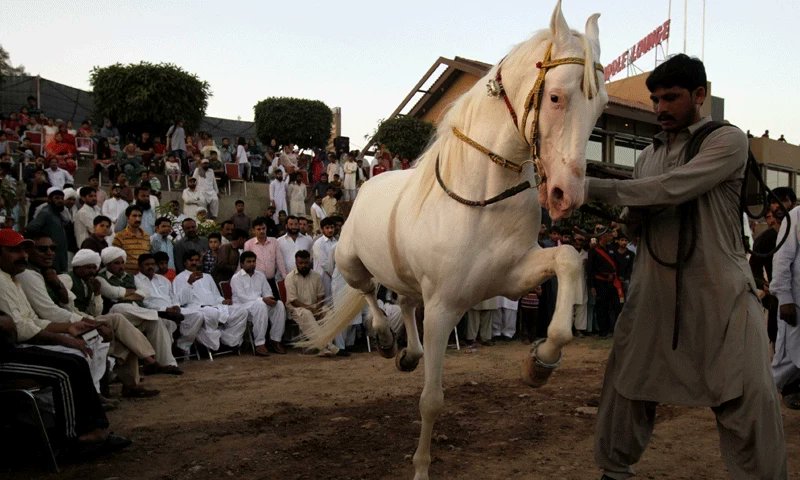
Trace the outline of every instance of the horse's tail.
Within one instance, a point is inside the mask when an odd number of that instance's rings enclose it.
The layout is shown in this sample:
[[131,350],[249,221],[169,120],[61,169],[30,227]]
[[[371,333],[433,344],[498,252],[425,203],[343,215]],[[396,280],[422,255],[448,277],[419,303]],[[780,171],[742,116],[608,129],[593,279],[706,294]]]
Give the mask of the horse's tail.
[[295,346],[302,348],[309,348],[322,349],[329,345],[337,334],[346,328],[361,311],[366,304],[363,293],[346,284],[333,298],[333,306],[326,309],[323,318],[311,327],[311,331],[304,332],[300,341],[295,342]]

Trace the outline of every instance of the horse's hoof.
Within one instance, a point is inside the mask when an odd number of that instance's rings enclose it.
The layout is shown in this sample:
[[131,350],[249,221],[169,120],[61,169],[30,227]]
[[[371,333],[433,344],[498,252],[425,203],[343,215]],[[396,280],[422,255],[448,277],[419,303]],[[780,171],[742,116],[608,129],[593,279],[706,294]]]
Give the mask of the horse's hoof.
[[395,361],[396,367],[399,371],[408,372],[414,371],[417,367],[420,359],[412,360],[408,357],[406,348],[403,348],[395,357]]
[[388,359],[397,356],[397,344],[393,341],[391,345],[385,347],[378,344],[378,350],[381,356]]
[[561,357],[554,364],[547,364],[543,362],[536,357],[536,349],[543,340],[535,342],[530,354],[523,359],[521,371],[521,380],[527,385],[533,388],[538,388],[546,384],[550,376],[556,368],[560,365]]

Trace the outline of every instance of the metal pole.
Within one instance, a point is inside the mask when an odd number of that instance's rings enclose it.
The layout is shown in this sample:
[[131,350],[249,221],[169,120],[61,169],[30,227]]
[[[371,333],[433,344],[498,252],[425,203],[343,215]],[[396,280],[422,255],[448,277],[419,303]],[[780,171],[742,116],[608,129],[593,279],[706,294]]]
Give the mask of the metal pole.
[[684,34],[683,43],[683,52],[685,55],[687,48],[687,31],[688,9],[688,0],[684,0],[684,26],[683,24],[684,29],[683,36]]
[[704,61],[704,51],[705,29],[706,6],[706,0],[703,0],[702,5],[702,16],[701,39],[701,61]]
[[41,78],[39,74],[36,77],[36,89],[37,107],[40,111],[41,109],[41,95],[40,82]]
[[[668,20],[672,21],[671,20],[671,14],[672,0],[668,0]],[[669,55],[669,45],[670,41],[669,36],[666,41],[666,49],[665,60]]]

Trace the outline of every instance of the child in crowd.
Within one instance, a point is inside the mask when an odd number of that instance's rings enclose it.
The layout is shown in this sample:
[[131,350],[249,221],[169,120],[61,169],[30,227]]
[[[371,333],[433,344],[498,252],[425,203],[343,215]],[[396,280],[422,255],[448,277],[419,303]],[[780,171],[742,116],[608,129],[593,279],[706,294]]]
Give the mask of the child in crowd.
[[181,169],[180,160],[176,157],[174,153],[169,153],[165,161],[165,174],[169,176],[174,187],[177,188],[181,188],[182,186],[180,181]]
[[175,269],[169,267],[169,256],[166,252],[161,251],[153,253],[153,255],[157,265],[157,273],[163,276],[172,282],[176,276],[176,272]]
[[221,234],[218,232],[213,232],[208,235],[208,250],[203,254],[202,261],[202,267],[203,273],[213,274],[217,259],[217,255],[219,248],[221,245]]
[[157,176],[155,167],[151,165],[149,172],[147,172],[147,180],[149,183],[152,191],[160,192],[162,188],[159,178]]
[[322,202],[324,197],[320,195],[316,195],[314,202],[311,207],[311,215],[313,227],[312,228],[312,237],[321,233],[321,220],[327,217],[327,215],[324,210],[322,206]]
[[337,214],[337,208],[336,189],[332,186],[327,189],[326,197],[322,201],[321,205],[327,217]]
[[81,249],[90,249],[100,254],[104,248],[108,247],[110,244],[107,237],[111,234],[111,219],[104,215],[97,215],[93,221],[94,229],[93,233],[84,240],[80,246]]

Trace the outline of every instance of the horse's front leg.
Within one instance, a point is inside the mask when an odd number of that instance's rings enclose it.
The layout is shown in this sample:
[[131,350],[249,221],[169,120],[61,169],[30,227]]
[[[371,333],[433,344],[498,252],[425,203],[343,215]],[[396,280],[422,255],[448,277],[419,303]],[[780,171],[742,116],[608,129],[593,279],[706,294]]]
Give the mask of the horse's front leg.
[[562,348],[572,340],[572,329],[575,307],[583,304],[585,284],[582,260],[576,250],[571,245],[551,248],[531,250],[520,263],[513,273],[514,280],[527,292],[554,275],[558,278],[558,290],[554,314],[548,329],[548,335],[546,341],[539,341],[532,347],[531,354],[523,361],[522,377],[524,382],[534,387],[540,386],[547,382],[548,377],[560,362]]
[[439,306],[438,303],[425,303],[424,338],[424,358],[425,384],[419,401],[422,424],[417,448],[413,458],[415,469],[414,480],[429,480],[428,472],[431,461],[430,446],[434,422],[443,409],[444,405],[444,397],[442,385],[443,361],[450,333],[458,322],[463,312],[454,312]]

